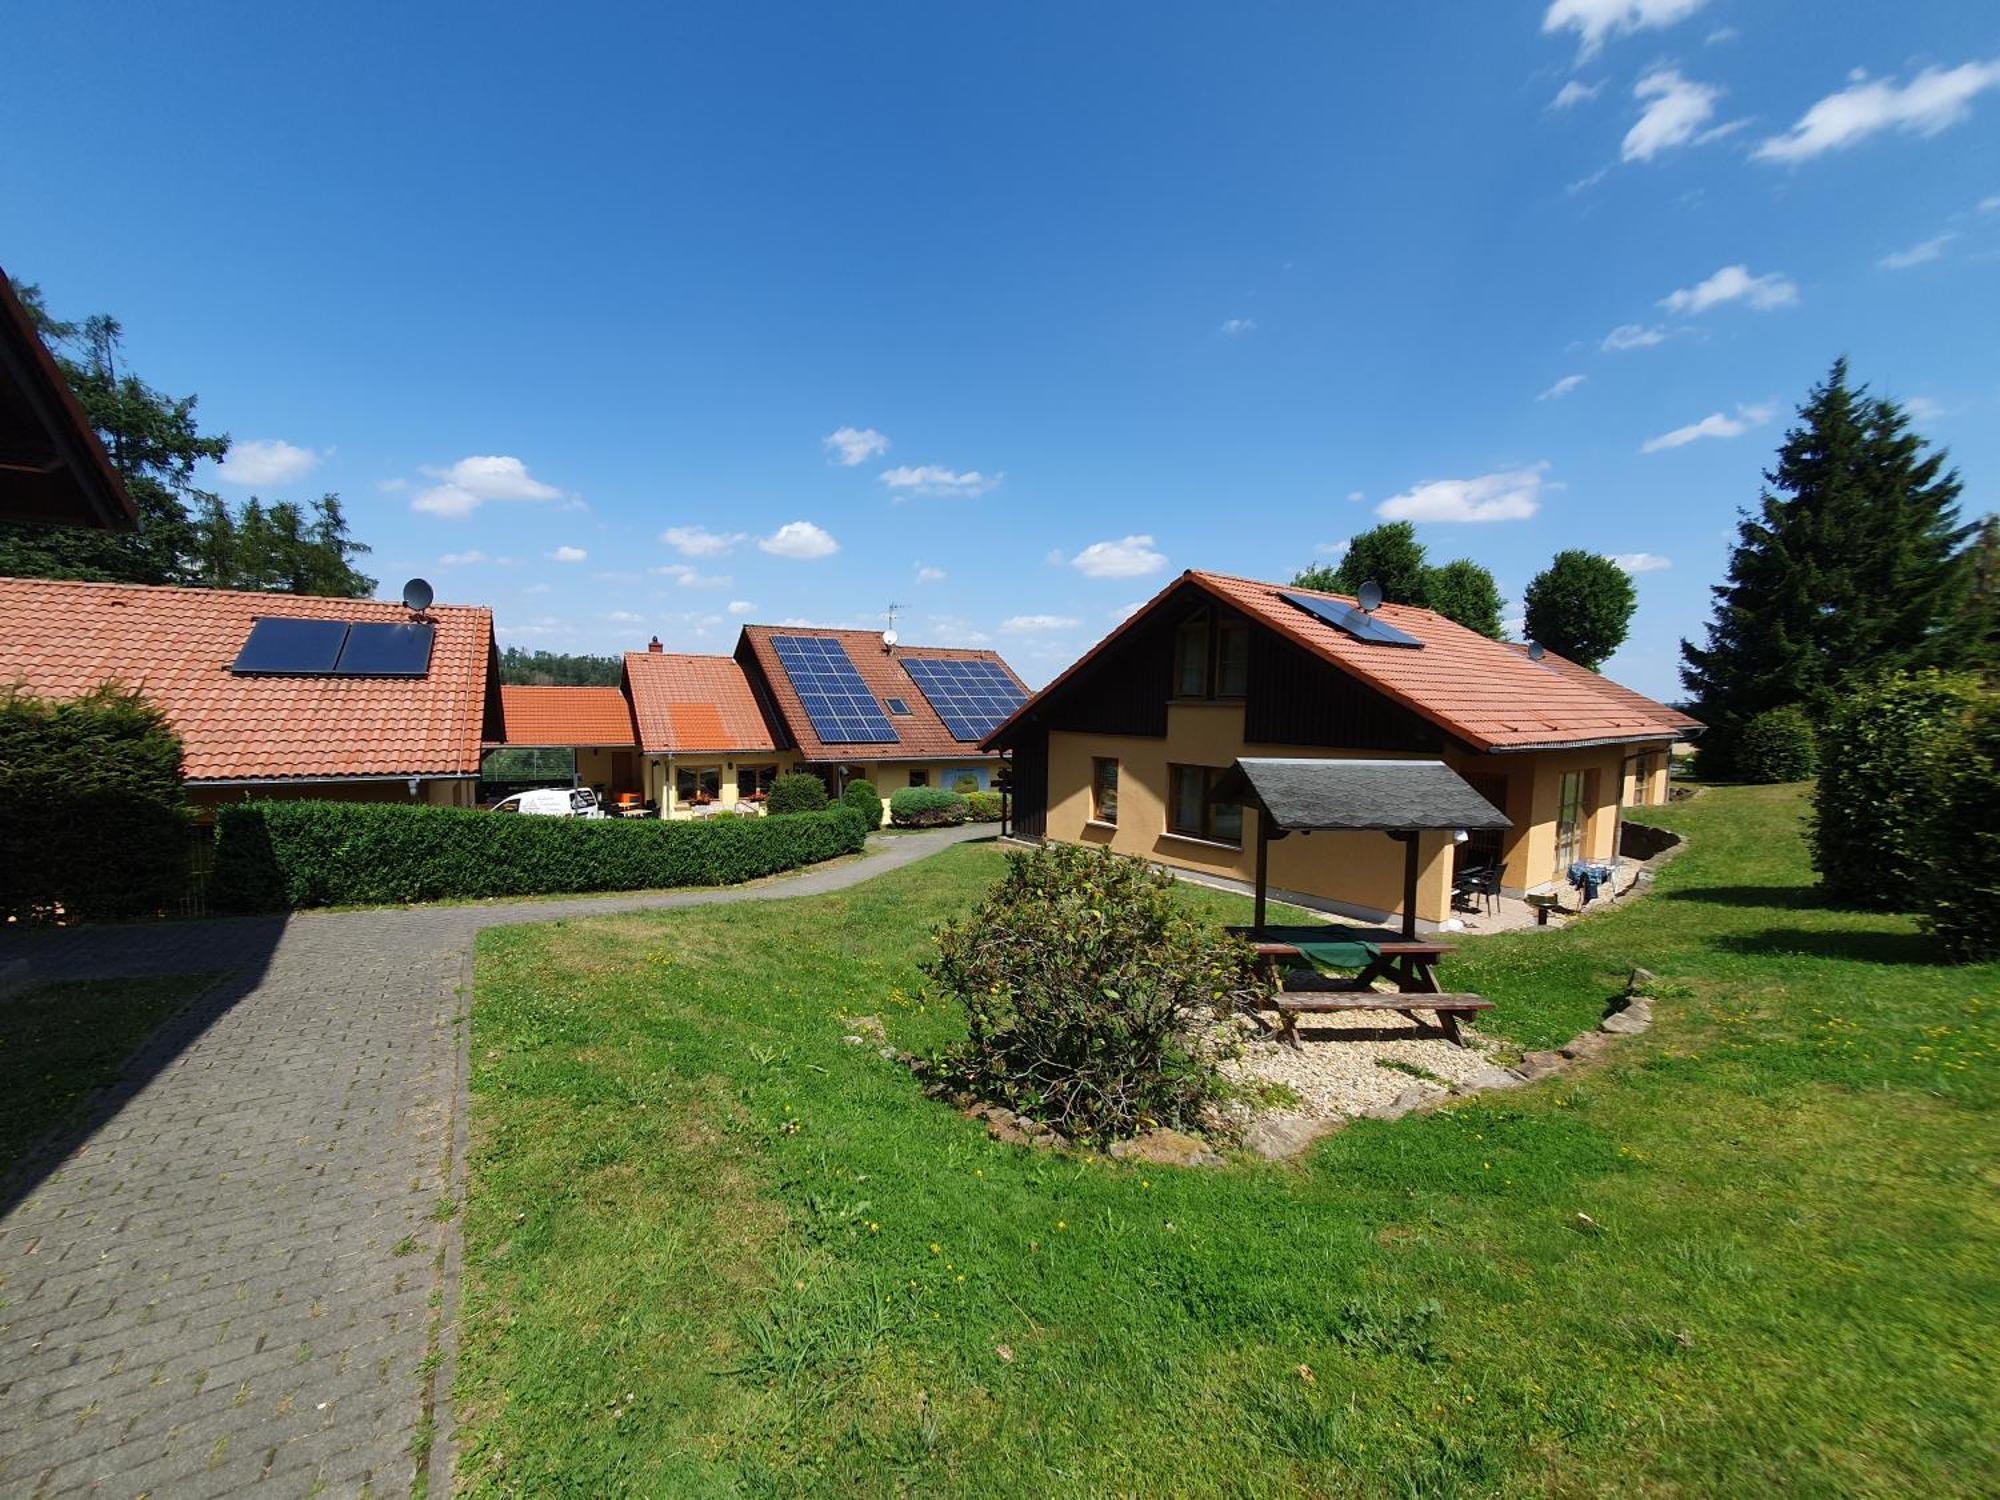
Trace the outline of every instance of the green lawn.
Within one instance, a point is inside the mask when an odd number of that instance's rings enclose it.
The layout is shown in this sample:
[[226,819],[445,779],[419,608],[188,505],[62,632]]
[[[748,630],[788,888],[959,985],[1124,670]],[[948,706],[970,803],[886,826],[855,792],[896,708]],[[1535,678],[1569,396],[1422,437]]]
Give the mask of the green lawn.
[[90,1093],[120,1080],[127,1059],[164,1021],[214,982],[217,975],[202,975],[76,982],[48,986],[0,1001],[0,1171],[12,1164],[52,1127],[84,1103]]
[[[975,901],[1001,856],[969,845],[837,896],[495,930],[480,937],[473,1021],[474,1138],[457,1399],[463,1489],[539,1495],[1214,1495],[1765,1494],[1927,1496],[1992,1492],[2000,1338],[2000,1196],[1995,1169],[1995,969],[1933,968],[1909,921],[1819,907],[1798,839],[1798,789],[1725,789],[1658,814],[1695,840],[1644,901],[1569,929],[1468,941],[1446,980],[1499,1001],[1491,1028],[1534,1047],[1591,1025],[1634,962],[1663,976],[1657,1027],[1593,1070],[1396,1123],[1361,1122],[1327,1139],[1305,1164],[1183,1171],[1027,1154],[921,1096],[907,1074],[842,1041],[842,1014],[880,1013],[898,1044],[919,1049],[953,1034],[953,1016],[908,1001],[931,925]],[[1218,918],[1241,913],[1233,897],[1188,892]]]

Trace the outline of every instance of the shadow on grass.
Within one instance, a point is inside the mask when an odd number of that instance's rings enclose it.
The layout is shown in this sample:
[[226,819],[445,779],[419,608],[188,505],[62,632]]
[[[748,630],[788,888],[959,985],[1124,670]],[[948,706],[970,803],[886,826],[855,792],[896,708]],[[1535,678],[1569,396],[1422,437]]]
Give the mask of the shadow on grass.
[[1715,948],[1756,957],[1799,956],[1875,964],[1940,966],[1940,950],[1934,940],[1917,932],[1768,928],[1758,932],[1719,934],[1709,940]]
[[1656,899],[1747,908],[1759,907],[1789,910],[1820,910],[1837,911],[1846,909],[1815,886],[1764,886],[1731,885],[1719,886],[1687,887],[1656,893]]

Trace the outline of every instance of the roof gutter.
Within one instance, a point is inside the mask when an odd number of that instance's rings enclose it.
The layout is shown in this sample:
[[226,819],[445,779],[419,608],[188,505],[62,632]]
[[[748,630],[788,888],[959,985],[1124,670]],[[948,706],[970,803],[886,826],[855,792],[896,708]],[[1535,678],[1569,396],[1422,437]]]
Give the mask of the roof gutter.
[[186,784],[191,787],[226,787],[280,785],[293,786],[422,781],[476,781],[482,778],[476,773],[421,771],[345,776],[272,776],[250,778],[186,778]]

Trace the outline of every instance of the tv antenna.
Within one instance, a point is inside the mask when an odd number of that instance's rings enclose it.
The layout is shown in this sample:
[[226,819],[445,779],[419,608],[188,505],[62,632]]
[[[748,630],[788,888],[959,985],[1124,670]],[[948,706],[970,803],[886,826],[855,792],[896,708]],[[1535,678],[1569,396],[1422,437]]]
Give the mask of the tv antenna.
[[899,638],[895,626],[896,617],[899,611],[907,606],[893,602],[885,610],[883,616],[886,623],[882,635],[882,639],[885,651],[891,649],[896,645]]

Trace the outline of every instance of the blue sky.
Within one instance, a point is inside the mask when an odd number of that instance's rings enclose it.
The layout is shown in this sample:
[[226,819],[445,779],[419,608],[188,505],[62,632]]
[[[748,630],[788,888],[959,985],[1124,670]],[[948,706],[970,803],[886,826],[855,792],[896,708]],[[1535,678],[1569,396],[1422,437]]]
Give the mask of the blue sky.
[[1700,630],[1734,523],[1796,402],[1839,352],[1953,453],[1974,515],[2000,504],[2000,16],[1984,5],[1684,0],[1544,0],[1471,6],[874,4],[563,11],[548,7],[16,6],[0,121],[0,262],[70,316],[106,309],[125,321],[132,364],[242,445],[216,485],[232,497],[342,495],[387,592],[421,572],[447,601],[492,603],[503,642],[568,650],[728,649],[738,620],[871,624],[894,602],[906,640],[995,645],[1039,684],[1184,566],[1283,578],[1384,516],[1412,515],[1437,561],[1465,554],[1490,565],[1512,599],[1557,548],[1583,546],[1632,560],[1642,606],[1611,672],[1647,692],[1675,694],[1678,637]]

